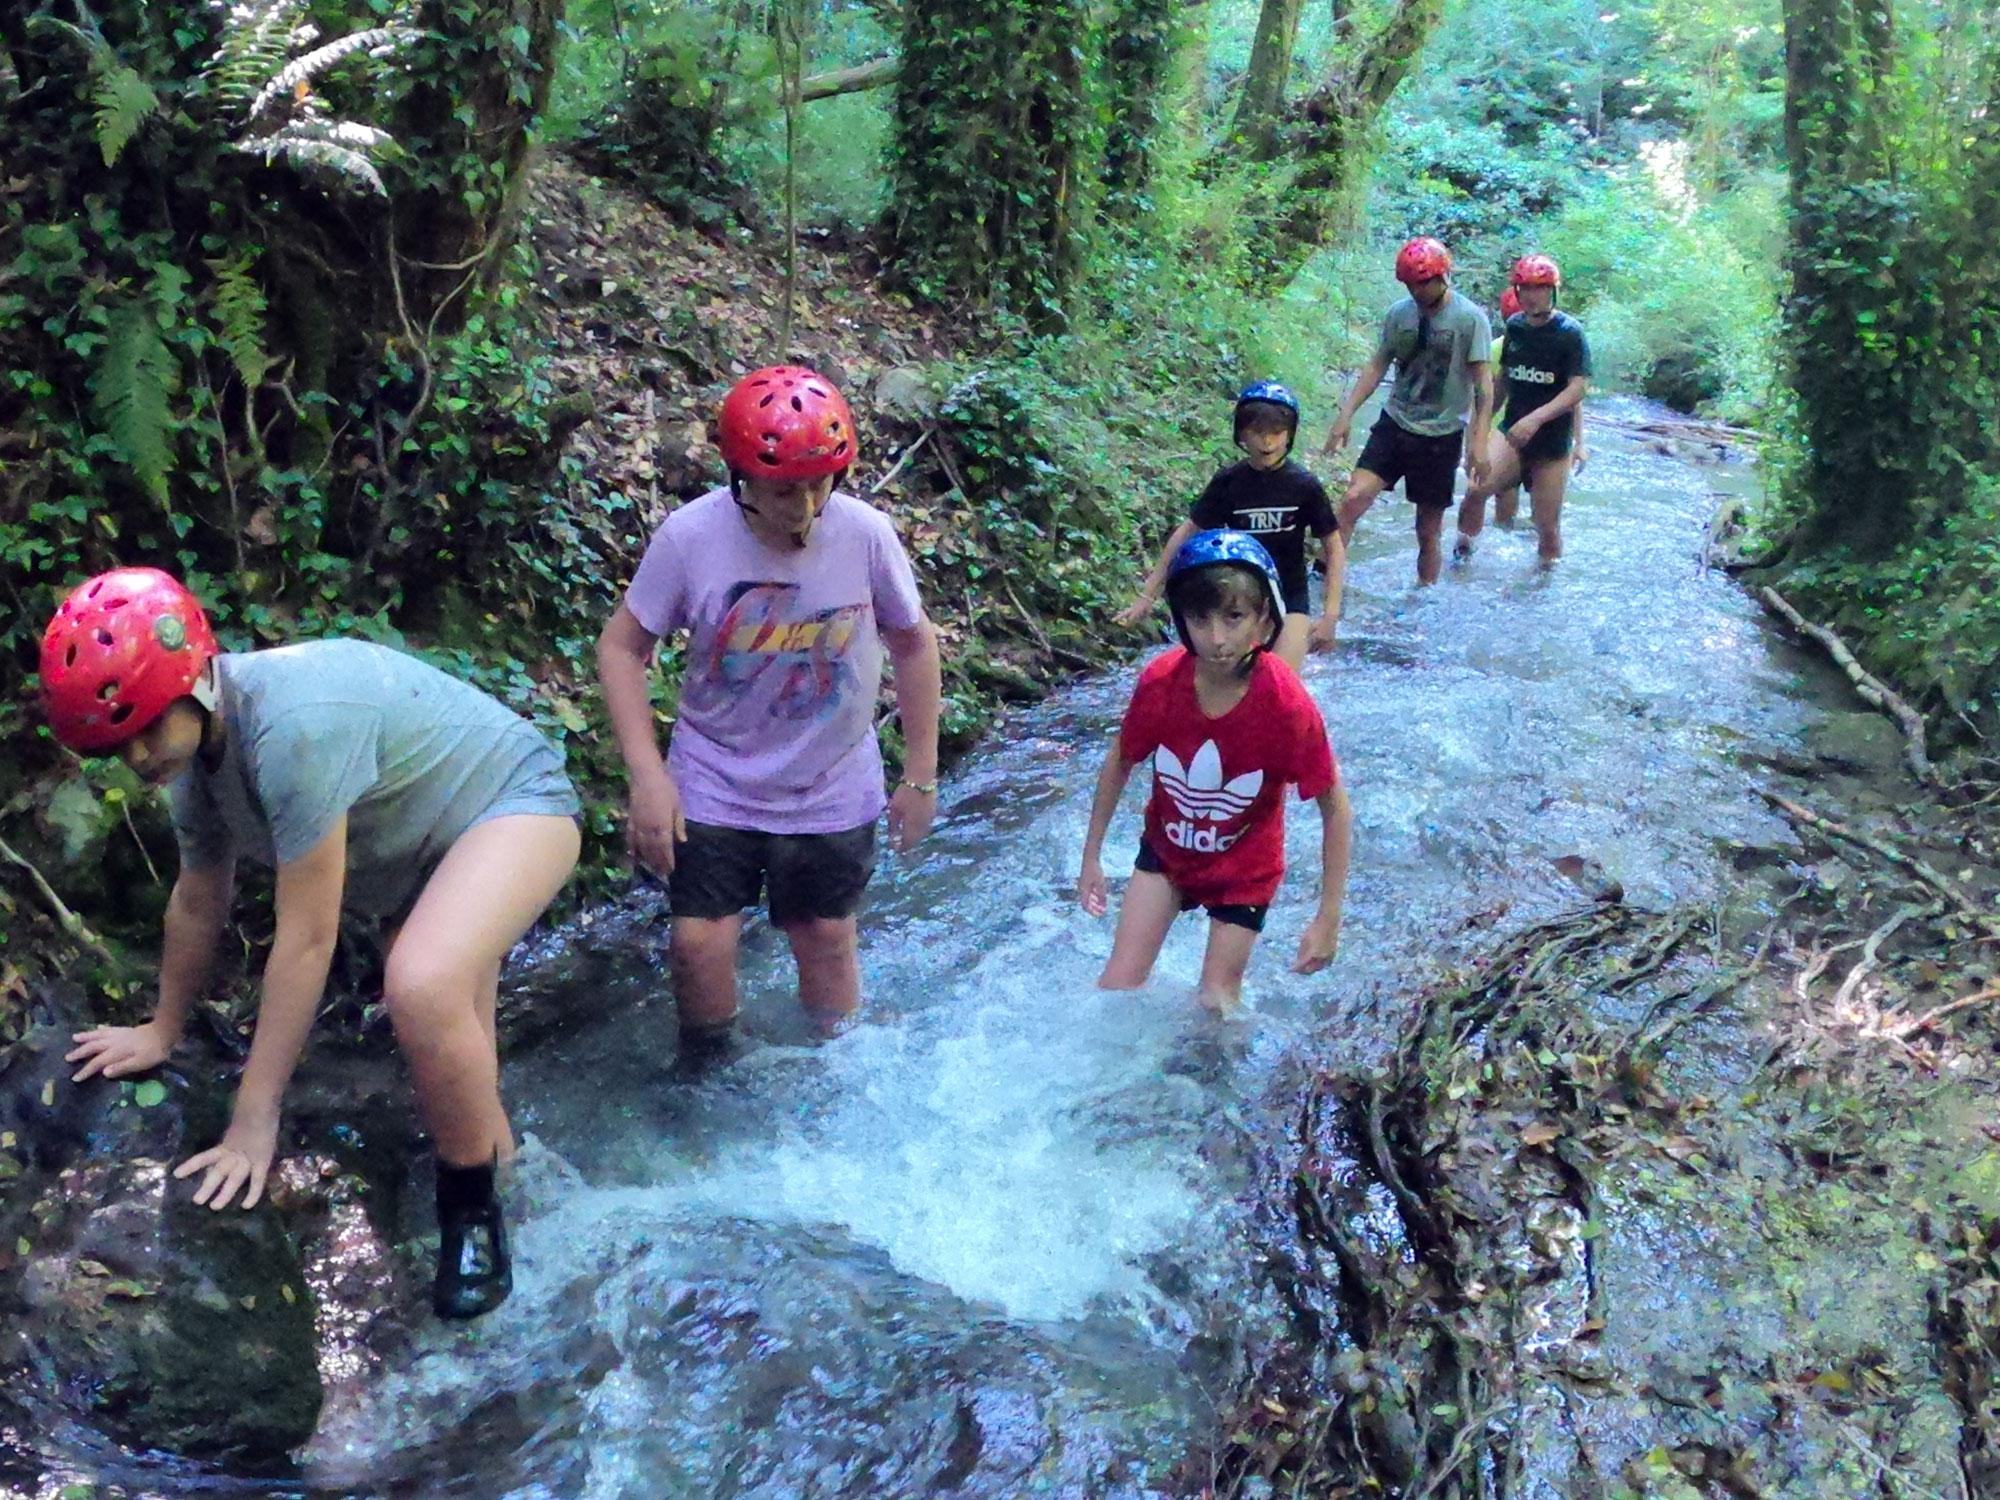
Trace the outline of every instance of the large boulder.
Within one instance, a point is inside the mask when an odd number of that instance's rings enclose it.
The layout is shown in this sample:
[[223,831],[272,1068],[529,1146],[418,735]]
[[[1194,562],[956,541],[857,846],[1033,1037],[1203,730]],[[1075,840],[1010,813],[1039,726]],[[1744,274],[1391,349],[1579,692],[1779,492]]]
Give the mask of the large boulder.
[[67,1028],[52,1025],[30,1034],[0,1077],[0,1115],[15,1176],[0,1185],[0,1365],[29,1374],[28,1384],[69,1414],[130,1445],[256,1466],[278,1462],[313,1433],[322,1400],[311,1298],[299,1252],[276,1209],[216,1211],[192,1204],[192,1184],[172,1180],[169,1168],[197,1141],[217,1138],[225,1100],[218,1088],[191,1086],[178,1075],[73,1086],[62,1061]]

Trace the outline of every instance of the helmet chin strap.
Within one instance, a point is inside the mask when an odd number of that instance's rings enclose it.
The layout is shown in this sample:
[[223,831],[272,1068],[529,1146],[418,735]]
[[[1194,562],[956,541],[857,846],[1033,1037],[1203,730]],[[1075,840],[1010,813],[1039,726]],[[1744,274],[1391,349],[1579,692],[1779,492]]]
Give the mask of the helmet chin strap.
[[188,694],[206,712],[212,715],[218,710],[219,692],[216,679],[217,677],[213,657],[188,689]]
[[[813,507],[802,529],[788,532],[787,537],[795,548],[802,549],[808,545],[812,531],[830,503],[834,491],[838,486],[838,480],[835,485],[829,488],[827,495]],[[732,473],[730,486],[732,499],[741,512],[770,521],[768,514],[745,498],[740,476]]]

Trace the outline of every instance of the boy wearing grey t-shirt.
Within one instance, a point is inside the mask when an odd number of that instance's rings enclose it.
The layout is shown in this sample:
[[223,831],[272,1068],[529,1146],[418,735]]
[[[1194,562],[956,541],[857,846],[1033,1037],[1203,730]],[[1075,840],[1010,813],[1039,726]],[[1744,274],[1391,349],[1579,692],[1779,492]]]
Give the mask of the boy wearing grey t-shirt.
[[[1416,510],[1419,584],[1434,584],[1442,566],[1441,533],[1461,455],[1469,478],[1476,484],[1484,478],[1492,399],[1489,371],[1491,331],[1483,310],[1450,287],[1451,256],[1436,239],[1420,238],[1408,242],[1397,255],[1395,275],[1409,292],[1385,314],[1376,352],[1357,378],[1330,430],[1322,451],[1336,456],[1348,443],[1354,415],[1394,365],[1397,379],[1352,476],[1339,509],[1340,528],[1350,547],[1355,526],[1377,497],[1400,480]],[[1465,442],[1469,410],[1472,441]]]

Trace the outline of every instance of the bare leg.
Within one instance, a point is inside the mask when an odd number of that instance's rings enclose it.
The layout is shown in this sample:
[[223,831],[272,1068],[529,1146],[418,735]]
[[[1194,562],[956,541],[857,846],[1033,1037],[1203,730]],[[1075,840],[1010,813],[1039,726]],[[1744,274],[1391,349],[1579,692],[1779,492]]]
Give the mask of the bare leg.
[[1211,919],[1198,999],[1203,1006],[1219,1014],[1228,1014],[1240,1006],[1242,985],[1250,954],[1258,934],[1243,926]]
[[669,955],[679,1021],[683,1027],[702,1028],[723,1026],[734,1020],[738,1006],[736,959],[742,920],[740,913],[720,918],[676,917],[672,922]]
[[1275,654],[1296,672],[1300,670],[1308,650],[1310,635],[1310,618],[1305,614],[1287,613],[1284,618],[1279,638],[1274,648]]
[[1427,586],[1435,584],[1440,574],[1442,561],[1440,541],[1445,517],[1449,509],[1448,505],[1418,506],[1415,524],[1418,541],[1418,583]]
[[[1461,502],[1458,517],[1458,538],[1453,552],[1456,557],[1470,556],[1475,538],[1483,531],[1486,500],[1497,493],[1512,493],[1520,478],[1520,460],[1518,452],[1502,438],[1495,437],[1488,442],[1488,478],[1479,486],[1469,486]],[[1496,507],[1496,519],[1503,525],[1510,525],[1512,512],[1503,505]]]
[[1494,517],[1496,525],[1503,529],[1511,530],[1515,525],[1520,503],[1520,485],[1515,483],[1499,491],[1495,498]]
[[1120,910],[1112,954],[1097,982],[1099,988],[1114,990],[1137,989],[1148,980],[1168,931],[1180,910],[1179,894],[1162,874],[1136,870],[1128,885]]
[[1538,554],[1542,567],[1552,566],[1562,555],[1560,520],[1571,462],[1568,456],[1543,462],[1536,466],[1529,483],[1531,510],[1538,537]]
[[521,815],[493,819],[469,829],[447,852],[404,921],[387,959],[384,990],[398,1041],[410,1063],[418,1100],[442,1161],[457,1166],[480,1165],[513,1155],[513,1137],[499,1094],[493,1014],[499,964],[560,889],[575,864],[580,842],[575,822],[565,816]]
[[797,964],[800,1002],[822,1032],[835,1032],[859,1007],[858,922],[853,918],[812,919],[789,924],[784,928]]
[[1385,488],[1384,481],[1371,471],[1358,468],[1352,476],[1338,509],[1337,522],[1345,545],[1351,546],[1356,525]]

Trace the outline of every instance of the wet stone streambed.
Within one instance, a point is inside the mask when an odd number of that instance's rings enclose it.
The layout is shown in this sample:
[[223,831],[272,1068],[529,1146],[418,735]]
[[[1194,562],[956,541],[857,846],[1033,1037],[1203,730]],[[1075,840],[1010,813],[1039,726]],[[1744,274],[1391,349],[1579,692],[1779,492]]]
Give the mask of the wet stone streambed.
[[[1146,993],[1104,996],[1091,986],[1111,939],[1071,898],[1094,770],[1132,678],[1122,669],[1023,715],[951,779],[933,839],[877,876],[865,928],[866,1023],[819,1045],[789,1000],[790,963],[768,929],[748,938],[746,1043],[725,1067],[679,1075],[658,912],[639,896],[535,953],[516,983],[506,1085],[525,1148],[511,1187],[517,1290],[500,1312],[463,1329],[424,1316],[428,1194],[400,1077],[382,1051],[321,1039],[290,1113],[303,1142],[272,1208],[216,1226],[168,1193],[159,1167],[217,1126],[220,1096],[206,1079],[70,1090],[46,1050],[15,1058],[0,1108],[20,1175],[2,1184],[8,1374],[0,1403],[0,1496],[193,1495],[588,1497],[1308,1494],[1958,1496],[1979,1360],[1943,1357],[1938,1207],[1991,1176],[1976,1109],[1939,1094],[1914,1125],[1940,1175],[1914,1210],[1870,1208],[1868,1129],[1805,1085],[1781,1018],[1802,961],[1784,918],[1823,857],[1759,788],[1857,819],[1906,801],[1895,734],[1698,555],[1716,491],[1751,483],[1743,465],[1702,463],[1602,425],[1570,497],[1567,563],[1538,573],[1532,534],[1489,531],[1473,561],[1415,592],[1406,505],[1386,498],[1363,524],[1339,652],[1307,663],[1357,807],[1356,852],[1340,958],[1310,980],[1285,971],[1315,897],[1316,819],[1292,815],[1289,879],[1252,968],[1246,1015],[1217,1022],[1191,1003],[1203,932],[1183,921]],[[1138,796],[1114,824],[1106,867],[1132,857]]]

